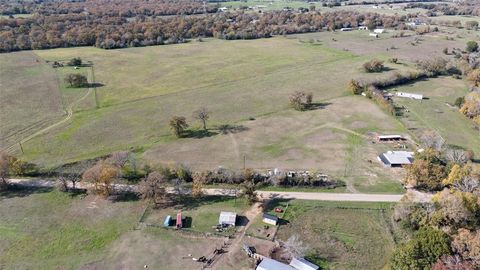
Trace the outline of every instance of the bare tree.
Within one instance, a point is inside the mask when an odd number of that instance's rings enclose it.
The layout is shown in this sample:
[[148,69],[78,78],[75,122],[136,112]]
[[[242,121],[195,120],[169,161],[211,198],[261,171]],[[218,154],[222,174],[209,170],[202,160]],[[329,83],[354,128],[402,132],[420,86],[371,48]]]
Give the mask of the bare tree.
[[206,121],[209,119],[210,115],[210,113],[207,108],[203,107],[193,113],[193,116],[194,118],[199,120],[202,121],[203,127],[204,130],[207,131]]
[[149,174],[139,185],[139,193],[141,198],[145,200],[151,200],[155,205],[159,205],[164,202],[167,194],[165,186],[168,180],[160,173],[155,171]]
[[285,242],[285,247],[286,249],[292,257],[303,257],[308,250],[309,248],[300,238],[298,235],[294,234]]
[[128,162],[131,157],[131,153],[128,151],[119,151],[112,153],[106,160],[108,163],[119,168],[121,168]]
[[440,151],[444,145],[445,141],[438,133],[432,130],[428,130],[423,133],[420,138],[425,148],[432,148],[438,151]]
[[465,176],[467,177],[463,177],[460,181],[456,181],[454,184],[454,187],[463,192],[467,192],[472,193],[480,189],[480,181],[479,179],[474,177],[475,176]]
[[445,156],[447,159],[449,161],[453,163],[459,164],[463,164],[467,163],[469,159],[469,152],[462,149],[456,148],[450,148],[445,151]]
[[119,175],[119,169],[116,167],[108,163],[103,160],[101,160],[93,166],[85,171],[82,176],[82,179],[88,182],[91,182],[94,186],[93,191],[97,194],[107,197],[112,193],[113,189],[113,182]]
[[203,187],[206,182],[207,182],[208,178],[208,172],[195,172],[192,176],[193,179],[192,184],[192,196],[195,197],[201,197],[203,194]]

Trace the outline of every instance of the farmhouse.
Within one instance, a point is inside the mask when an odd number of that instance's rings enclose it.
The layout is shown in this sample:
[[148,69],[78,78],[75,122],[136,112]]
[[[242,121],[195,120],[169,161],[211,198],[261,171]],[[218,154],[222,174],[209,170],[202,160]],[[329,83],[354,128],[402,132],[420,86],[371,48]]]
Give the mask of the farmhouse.
[[219,224],[224,225],[235,226],[236,222],[236,213],[232,212],[223,212],[223,210],[220,214],[219,219]]
[[265,223],[270,224],[276,226],[278,224],[278,220],[279,220],[277,216],[265,213],[264,212],[262,221]]
[[377,157],[377,159],[381,162],[387,167],[401,167],[405,165],[411,164],[413,161],[413,152],[403,151],[389,151],[387,152],[382,154]]
[[385,32],[385,29],[374,29],[374,33],[377,34],[381,34]]
[[303,258],[293,258],[291,262],[290,261],[290,266],[294,267],[295,269],[302,270],[318,270],[319,268],[320,267],[308,261]]
[[297,269],[291,266],[269,258],[264,258],[261,262],[257,267],[256,270],[295,270]]
[[381,142],[390,141],[399,141],[406,140],[400,135],[378,135],[377,138],[377,140]]
[[401,97],[409,98],[418,100],[422,100],[423,99],[423,95],[419,94],[408,93],[402,92],[398,92],[397,91],[396,96]]
[[368,27],[366,26],[360,26],[359,25],[358,30],[368,30]]

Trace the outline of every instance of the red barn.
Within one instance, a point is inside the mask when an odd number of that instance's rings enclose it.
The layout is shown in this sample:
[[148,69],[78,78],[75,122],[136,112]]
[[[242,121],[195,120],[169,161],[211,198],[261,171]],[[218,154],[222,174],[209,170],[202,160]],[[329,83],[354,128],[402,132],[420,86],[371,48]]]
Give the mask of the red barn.
[[176,228],[178,229],[182,228],[182,216],[181,212],[179,212],[177,213],[176,222]]

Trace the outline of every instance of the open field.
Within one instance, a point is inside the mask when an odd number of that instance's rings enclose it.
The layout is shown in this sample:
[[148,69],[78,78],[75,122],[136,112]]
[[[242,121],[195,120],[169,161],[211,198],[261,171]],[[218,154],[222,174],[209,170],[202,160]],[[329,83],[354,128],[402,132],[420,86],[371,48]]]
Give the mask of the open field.
[[[224,238],[208,238],[161,228],[149,227],[134,231],[146,205],[142,201],[127,201],[113,202],[93,196],[79,195],[75,196],[46,189],[36,190],[20,190],[9,193],[0,193],[0,267],[2,269],[132,269],[141,268],[146,264],[153,269],[197,269],[202,265],[192,260],[192,257],[210,256],[214,250],[223,244]],[[191,229],[200,232],[208,232],[218,221],[218,215],[221,210],[236,211],[240,214],[248,207],[243,199],[210,197],[199,199],[189,199],[183,202],[184,215],[191,218]],[[172,208],[167,208],[153,211],[147,220],[151,222],[159,215],[162,225],[164,216],[160,213],[175,214],[177,210]]]
[[322,269],[386,269],[389,256],[393,250],[395,243],[394,238],[402,237],[403,232],[393,229],[390,223],[391,204],[367,203],[314,202],[308,201],[295,200],[293,201],[276,201],[268,207],[272,208],[280,205],[284,210],[287,203],[289,204],[278,231],[277,239],[285,241],[292,235],[298,235],[303,242],[309,247],[307,258],[322,266]]
[[[183,163],[194,169],[211,169],[220,167],[240,169],[244,166],[261,169],[306,169],[320,171],[345,181],[349,192],[403,193],[398,180],[403,177],[400,170],[392,171],[382,167],[376,160],[378,153],[392,149],[393,145],[372,143],[373,133],[415,135],[404,127],[405,123],[391,117],[365,98],[350,96],[345,86],[351,78],[372,78],[388,76],[392,73],[414,70],[414,60],[440,53],[443,48],[460,48],[473,37],[472,33],[447,41],[447,27],[442,32],[419,36],[407,31],[405,38],[392,38],[393,32],[389,32],[374,40],[364,31],[314,33],[266,39],[230,41],[211,39],[183,44],[114,50],[105,50],[87,47],[34,51],[44,61],[66,60],[77,57],[94,64],[95,81],[103,85],[97,88],[100,108],[95,110],[93,94],[88,96],[75,108],[72,120],[23,144],[25,153],[21,157],[47,167],[51,167],[69,162],[101,156],[119,150],[132,150],[144,163],[159,164]],[[66,67],[53,70],[59,80],[59,89],[64,102],[72,102],[87,90],[66,88],[62,78],[66,73],[79,72],[93,77],[91,67],[82,67],[78,70]],[[298,112],[288,107],[288,95],[297,90],[314,93],[314,110]],[[361,64],[372,58],[386,59],[398,57],[401,64],[386,63],[389,70],[378,74],[367,74],[361,70]],[[172,115],[185,115],[190,126],[186,138],[176,139],[172,135],[167,123]],[[200,132],[200,123],[192,117],[192,112],[201,107],[207,107],[211,116],[208,122],[209,133]],[[234,130],[224,134],[217,127],[223,124],[235,126]],[[460,114],[451,113],[442,120],[462,118]],[[431,121],[432,128],[443,123]],[[427,88],[429,84],[420,82],[420,87]],[[463,82],[458,81],[456,87],[462,87]],[[468,140],[467,144],[476,144],[474,140]]]
[[142,209],[142,205],[136,202],[121,202],[113,203],[93,197],[80,195],[73,197],[67,194],[44,190],[33,191],[23,190],[22,191],[0,194],[0,255],[0,269],[56,269],[60,266],[64,269],[77,269],[83,265],[103,258],[109,245],[121,235],[134,228]]
[[383,8],[373,8],[373,5],[352,5],[348,6],[326,7],[322,6],[322,3],[318,2],[296,1],[274,0],[276,1],[248,0],[246,1],[233,1],[221,2],[219,3],[221,7],[235,8],[244,7],[255,7],[260,6],[262,10],[282,10],[287,7],[295,9],[302,8],[310,8],[311,6],[315,6],[315,10],[323,12],[329,12],[341,10],[350,11],[354,10],[361,12],[374,12],[382,14],[392,15],[397,14],[402,15],[411,14],[409,13],[416,14],[416,13],[423,14],[427,10],[418,8],[413,9],[409,9],[403,10],[403,4],[395,4],[393,9],[391,9],[385,5],[379,5]]
[[458,109],[447,104],[453,104],[456,98],[466,95],[469,91],[462,81],[451,78],[435,78],[395,88],[393,90],[404,92],[423,94],[427,99],[421,101],[395,97],[395,103],[407,108],[409,112],[405,112],[401,120],[413,133],[419,136],[426,130],[435,130],[445,139],[447,144],[455,145],[472,150],[476,153],[480,153],[480,133],[474,129],[470,120],[459,113]]
[[37,56],[31,52],[18,52],[9,54],[0,54],[0,61],[0,148],[8,146],[61,118],[65,114],[63,101],[61,92],[60,92],[55,71],[46,64]]

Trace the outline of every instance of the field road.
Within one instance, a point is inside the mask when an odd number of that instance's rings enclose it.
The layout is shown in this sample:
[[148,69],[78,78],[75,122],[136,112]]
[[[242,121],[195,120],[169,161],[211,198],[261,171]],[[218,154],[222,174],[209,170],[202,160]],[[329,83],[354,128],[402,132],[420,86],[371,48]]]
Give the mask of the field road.
[[[315,200],[324,201],[340,201],[363,202],[399,202],[404,195],[386,194],[342,193],[303,192],[266,191],[257,191],[258,196],[262,199],[273,199],[277,198],[290,199]],[[28,187],[45,187],[50,188],[54,187],[56,182],[52,180],[34,179],[10,179],[9,183],[16,184]],[[229,196],[236,196],[239,192],[239,190],[233,189],[221,189],[209,188],[203,190],[205,195],[210,196],[218,195]],[[408,190],[406,194],[411,197],[416,201],[422,202],[429,201],[433,195],[424,193],[413,190]],[[115,184],[114,188],[118,190],[125,191],[135,192],[137,188],[137,185]],[[87,188],[91,185],[80,182],[77,185],[78,188]],[[179,191],[184,194],[188,194],[190,189],[183,188]],[[167,192],[171,193],[175,192],[174,188],[168,188]]]

